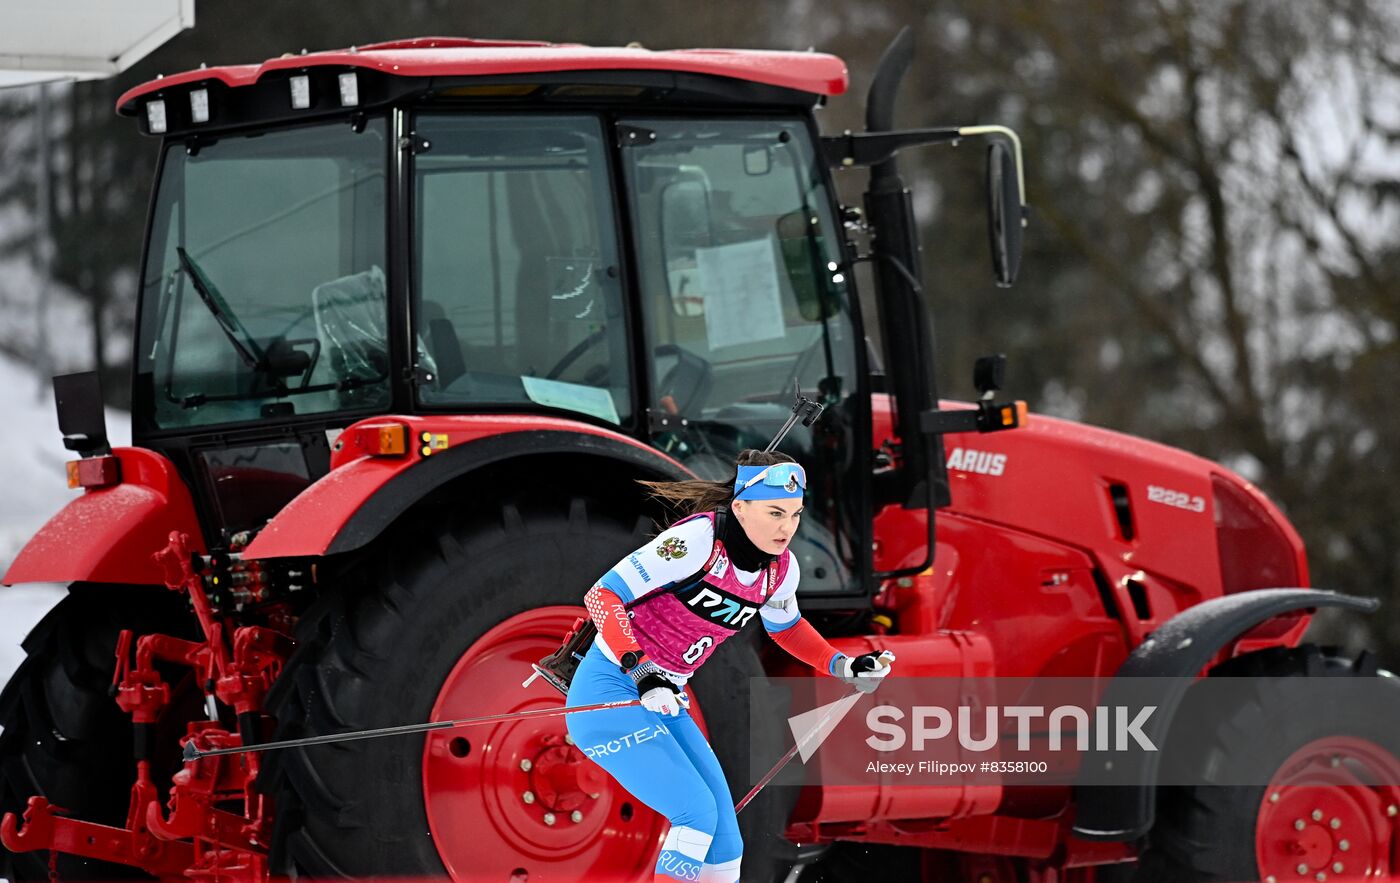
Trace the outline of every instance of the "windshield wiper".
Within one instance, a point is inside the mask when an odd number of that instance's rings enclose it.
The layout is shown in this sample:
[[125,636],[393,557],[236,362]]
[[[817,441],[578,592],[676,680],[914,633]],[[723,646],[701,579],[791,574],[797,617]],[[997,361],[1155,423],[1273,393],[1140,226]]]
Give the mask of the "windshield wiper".
[[185,409],[197,408],[207,404],[216,402],[249,401],[273,397],[283,399],[304,394],[332,391],[344,392],[381,383],[388,377],[386,372],[374,377],[352,378],[300,387],[249,393],[211,394],[200,392],[189,393],[177,398],[168,383],[166,387],[166,400]]
[[188,254],[185,248],[177,246],[176,250],[181,269],[189,276],[199,296],[247,367],[254,370],[260,370],[264,361],[264,355],[261,349],[230,309],[227,303],[209,278]]

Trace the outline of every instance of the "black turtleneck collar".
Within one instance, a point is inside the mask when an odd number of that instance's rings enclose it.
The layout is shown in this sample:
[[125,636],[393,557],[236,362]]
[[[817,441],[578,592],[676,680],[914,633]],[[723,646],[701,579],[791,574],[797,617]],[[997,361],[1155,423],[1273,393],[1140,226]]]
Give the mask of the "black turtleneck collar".
[[733,565],[742,571],[753,572],[760,571],[768,566],[776,556],[761,551],[750,539],[737,518],[731,510],[722,515],[724,524],[720,538]]

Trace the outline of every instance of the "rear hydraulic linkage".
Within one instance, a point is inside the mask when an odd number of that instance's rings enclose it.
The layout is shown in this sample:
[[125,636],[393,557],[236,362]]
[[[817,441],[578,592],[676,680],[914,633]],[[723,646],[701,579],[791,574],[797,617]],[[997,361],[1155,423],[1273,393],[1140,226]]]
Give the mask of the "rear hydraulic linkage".
[[[133,716],[136,772],[124,829],[66,817],[43,796],[30,796],[21,827],[12,812],[0,822],[0,839],[7,849],[18,852],[42,849],[138,867],[161,878],[257,881],[267,880],[267,853],[272,817],[271,807],[254,785],[259,767],[259,755],[250,752],[232,760],[216,757],[189,758],[171,780],[168,817],[161,811],[159,791],[151,777],[151,759],[155,748],[157,723],[170,701],[171,689],[154,666],[158,661],[191,667],[204,691],[210,720],[189,722],[182,745],[208,750],[236,747],[259,740],[263,699],[293,647],[292,638],[272,628],[249,626],[234,629],[230,647],[223,624],[215,619],[205,587],[204,571],[209,562],[192,552],[187,534],[172,532],[167,546],[153,556],[162,567],[167,588],[188,594],[205,640],[194,642],[155,633],[135,639],[135,663],[131,662],[133,633],[125,629],[119,634],[111,695],[122,709]],[[218,719],[216,700],[236,710],[239,733],[229,732]],[[243,802],[241,815],[217,807],[236,800]]]

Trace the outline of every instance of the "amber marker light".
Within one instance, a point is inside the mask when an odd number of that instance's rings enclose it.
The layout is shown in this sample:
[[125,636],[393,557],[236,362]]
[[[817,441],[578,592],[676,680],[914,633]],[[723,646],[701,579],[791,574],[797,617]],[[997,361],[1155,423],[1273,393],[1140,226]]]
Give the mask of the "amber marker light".
[[401,424],[386,425],[377,427],[371,437],[369,451],[373,456],[403,456],[407,450],[408,426]]
[[360,425],[347,431],[346,445],[353,449],[357,449],[372,457],[400,457],[405,455],[409,449],[409,427],[403,423],[393,422]]
[[95,489],[112,486],[120,483],[120,461],[116,456],[109,456],[92,457],[66,462],[68,488],[73,489],[81,487],[85,489]]

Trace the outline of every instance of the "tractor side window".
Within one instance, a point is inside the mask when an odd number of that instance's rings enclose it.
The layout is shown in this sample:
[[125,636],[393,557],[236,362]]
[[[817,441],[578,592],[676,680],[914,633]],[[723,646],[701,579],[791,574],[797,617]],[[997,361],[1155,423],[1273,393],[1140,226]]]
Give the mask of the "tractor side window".
[[148,430],[248,422],[335,411],[368,411],[386,408],[390,400],[385,283],[385,120],[375,117],[358,132],[346,124],[318,125],[167,147],[154,213],[150,250],[141,292],[135,418]]
[[626,327],[622,309],[617,252],[601,124],[595,117],[427,115],[416,118],[414,132],[431,146],[414,158],[414,322],[433,377],[420,379],[418,394],[422,404],[454,407],[511,404],[559,409],[617,425],[630,417],[631,404]]
[[795,389],[827,406],[826,416],[812,429],[798,424],[779,448],[804,463],[809,474],[806,514],[792,548],[802,566],[802,592],[833,593],[858,588],[857,538],[866,532],[857,513],[861,476],[853,469],[852,426],[862,417],[853,397],[858,376],[855,339],[830,202],[806,126],[797,120],[628,119],[619,126],[635,231],[650,370],[651,410],[660,417],[683,417],[655,436],[653,442],[707,479],[731,475],[735,455],[744,448],[763,448],[789,415]]

